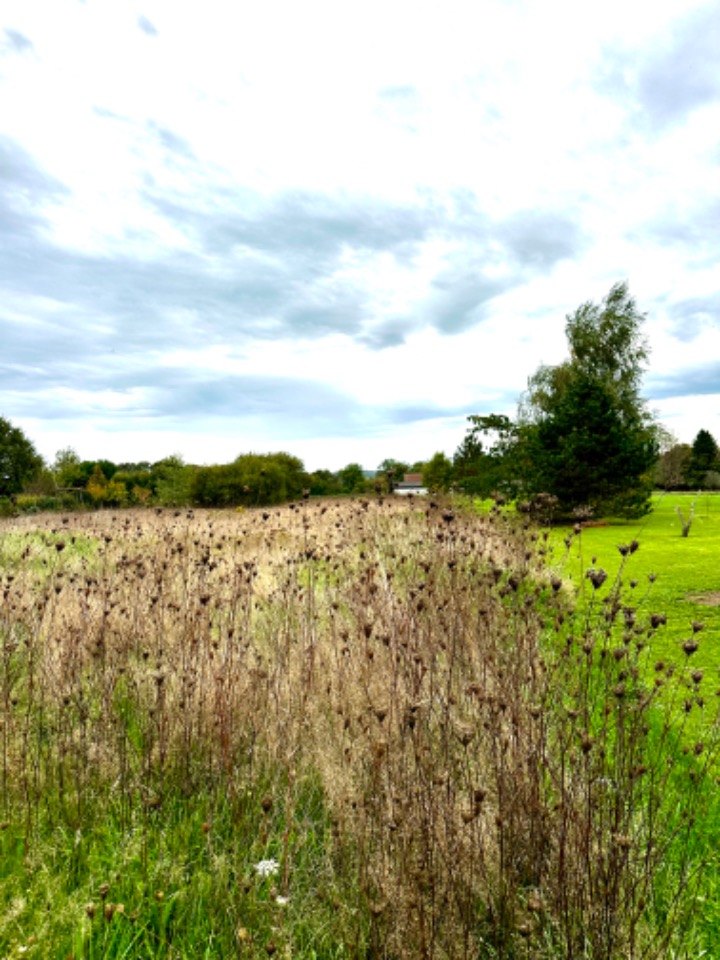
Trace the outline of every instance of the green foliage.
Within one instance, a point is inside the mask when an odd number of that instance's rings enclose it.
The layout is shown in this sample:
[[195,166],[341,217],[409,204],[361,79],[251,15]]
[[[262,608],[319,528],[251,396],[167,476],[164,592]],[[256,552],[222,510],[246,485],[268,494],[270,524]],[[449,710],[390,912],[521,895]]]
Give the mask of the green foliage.
[[224,465],[198,468],[192,479],[191,492],[192,500],[201,506],[254,505],[267,505],[279,503],[300,496],[305,488],[307,478],[301,461],[292,455],[283,452],[263,455],[257,454],[243,454],[232,463]]
[[651,435],[640,416],[633,422],[622,413],[610,384],[582,370],[570,369],[562,389],[557,392],[547,413],[525,428],[522,444],[532,466],[527,478],[533,493],[545,492],[556,496],[565,510],[587,506],[596,514],[611,513],[630,517],[643,515],[652,487],[647,473],[655,458],[655,449]]
[[425,466],[422,473],[423,477],[423,484],[430,490],[434,492],[448,492],[454,481],[454,469],[453,464],[443,452],[437,452],[428,462]]
[[648,357],[648,345],[642,333],[643,318],[624,283],[615,284],[601,305],[586,302],[567,318],[566,331],[571,359],[555,368],[542,367],[531,380],[521,410],[520,448],[527,454],[527,464],[523,478],[530,493],[546,492],[558,497],[562,509],[586,508],[597,514],[611,513],[636,518],[647,511],[651,485],[648,474],[657,457],[657,441],[653,422],[639,393],[642,374]]
[[471,434],[491,434],[497,438],[488,454],[499,489],[531,497],[543,492],[558,498],[560,510],[640,517],[647,511],[652,484],[650,471],[657,459],[658,431],[639,394],[642,373],[648,356],[648,345],[642,333],[643,316],[637,309],[625,283],[615,284],[601,304],[585,303],[567,318],[566,331],[571,358],[556,367],[542,366],[530,379],[527,392],[520,402],[517,423],[504,416],[471,417]]
[[342,492],[342,486],[338,474],[326,469],[320,469],[310,474],[309,483],[310,491],[313,496],[331,496],[336,495]]
[[54,462],[51,468],[54,476],[56,485],[63,488],[73,487],[83,484],[84,476],[80,469],[81,461],[80,457],[74,449],[70,447],[66,447],[57,451]]
[[641,328],[646,317],[638,311],[635,300],[630,296],[627,283],[615,283],[601,305],[588,301],[567,317],[566,332],[573,368],[601,381],[613,390],[616,401],[625,416],[633,419],[638,413],[638,395],[642,374],[649,357],[649,347]]
[[178,453],[153,463],[150,470],[151,482],[151,487],[158,503],[173,506],[186,506],[191,503],[193,478],[197,468],[186,464]]
[[367,484],[363,469],[358,463],[351,463],[340,470],[337,474],[341,489],[343,493],[348,494],[361,493],[365,491]]
[[701,429],[696,436],[692,445],[690,457],[685,467],[685,479],[688,486],[692,488],[704,488],[708,472],[716,470],[720,467],[720,452],[714,437],[709,431]]
[[[457,481],[464,491],[472,495],[487,498],[496,491],[512,495],[517,487],[518,466],[516,462],[518,449],[516,425],[505,415],[492,414],[487,416],[472,415],[467,418],[472,426],[455,454],[454,461]],[[481,437],[485,437],[490,447],[485,450]]]
[[7,497],[18,493],[23,490],[24,486],[40,472],[43,466],[43,461],[32,443],[19,428],[13,426],[6,418],[0,417],[0,496]]
[[487,457],[484,451],[482,443],[475,432],[471,431],[466,434],[454,455],[453,462],[456,483],[465,492],[471,495],[486,496],[489,492],[484,489],[483,481],[484,473],[484,462]]

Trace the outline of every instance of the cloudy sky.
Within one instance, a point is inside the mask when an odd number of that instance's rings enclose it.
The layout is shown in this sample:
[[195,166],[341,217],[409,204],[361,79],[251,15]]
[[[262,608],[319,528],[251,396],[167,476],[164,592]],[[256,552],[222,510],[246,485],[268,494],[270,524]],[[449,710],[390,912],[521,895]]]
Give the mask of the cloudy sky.
[[47,459],[69,444],[86,459],[154,460],[178,451],[190,462],[227,462],[243,451],[289,450],[313,469],[358,461],[372,469],[385,457],[414,460],[457,449],[470,413],[512,412],[536,367],[565,358],[564,317],[586,300],[600,300],[617,280],[626,280],[646,319],[653,357],[643,388],[651,406],[680,440],[690,442],[701,427],[720,437],[720,1],[527,0],[4,0],[0,9],[0,414],[24,429]]

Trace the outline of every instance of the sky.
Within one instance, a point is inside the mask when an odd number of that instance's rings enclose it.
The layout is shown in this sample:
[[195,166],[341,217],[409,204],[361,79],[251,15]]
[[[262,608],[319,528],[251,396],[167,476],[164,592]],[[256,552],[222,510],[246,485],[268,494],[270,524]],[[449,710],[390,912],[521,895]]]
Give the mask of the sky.
[[642,387],[650,408],[681,443],[707,428],[720,441],[720,0],[614,0],[586,5],[573,0],[202,0],[3,0],[0,10],[0,415],[22,428],[49,462],[68,445],[84,459],[153,461],[177,452],[191,463],[226,463],[244,452],[291,451],[311,470],[358,462],[371,470],[387,457],[414,462],[460,446],[470,414],[513,413],[530,376],[542,365],[563,362],[566,316],[624,279],[643,314],[652,357]]

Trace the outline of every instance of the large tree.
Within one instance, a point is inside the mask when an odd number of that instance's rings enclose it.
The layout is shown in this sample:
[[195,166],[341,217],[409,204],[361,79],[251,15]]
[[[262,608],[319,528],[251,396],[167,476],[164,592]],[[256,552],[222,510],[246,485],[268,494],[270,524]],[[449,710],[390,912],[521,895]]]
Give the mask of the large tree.
[[[529,379],[528,390],[520,402],[517,422],[504,424],[504,444],[500,449],[506,484],[526,496],[546,492],[558,498],[561,509],[568,513],[581,509],[598,514],[616,513],[627,517],[640,516],[648,510],[652,483],[650,471],[658,456],[657,428],[639,392],[649,352],[648,345],[642,329],[645,317],[640,313],[625,283],[617,283],[600,304],[586,302],[566,318],[566,333],[570,357],[558,366],[543,366]],[[484,433],[497,427],[494,417],[475,418],[475,433]]]
[[720,454],[716,440],[708,430],[700,429],[693,442],[689,461],[686,467],[686,480],[688,485],[692,487],[704,487],[708,472],[716,471],[720,463]]
[[22,491],[25,485],[39,473],[43,466],[43,461],[32,443],[19,428],[14,426],[4,418],[0,417],[0,496],[11,496]]

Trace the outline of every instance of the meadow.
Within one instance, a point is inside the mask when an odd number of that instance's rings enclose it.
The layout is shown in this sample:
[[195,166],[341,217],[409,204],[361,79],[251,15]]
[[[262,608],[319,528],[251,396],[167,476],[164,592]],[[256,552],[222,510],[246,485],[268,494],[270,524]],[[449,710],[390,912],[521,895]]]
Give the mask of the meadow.
[[720,908],[717,897],[717,629],[716,610],[686,598],[713,592],[718,523],[712,504],[699,503],[688,539],[673,528],[669,499],[638,529],[616,525],[557,533],[495,506],[485,513],[457,500],[375,498],[362,500],[302,501],[261,511],[131,510],[0,519],[0,956],[56,958],[488,958],[636,958],[717,956],[720,939]]

